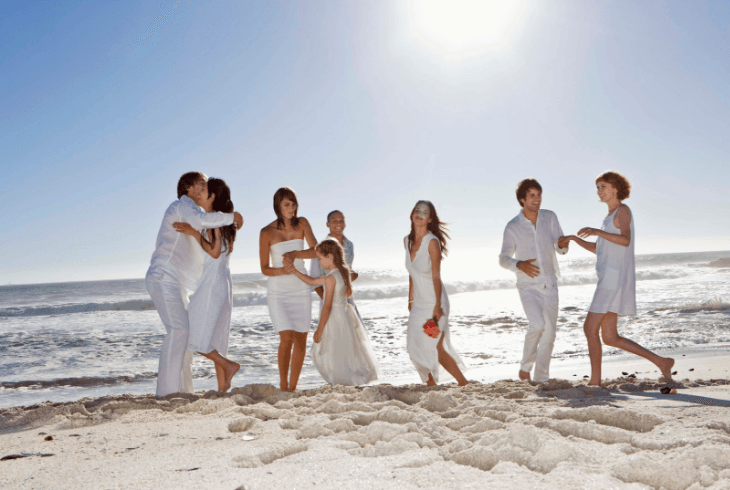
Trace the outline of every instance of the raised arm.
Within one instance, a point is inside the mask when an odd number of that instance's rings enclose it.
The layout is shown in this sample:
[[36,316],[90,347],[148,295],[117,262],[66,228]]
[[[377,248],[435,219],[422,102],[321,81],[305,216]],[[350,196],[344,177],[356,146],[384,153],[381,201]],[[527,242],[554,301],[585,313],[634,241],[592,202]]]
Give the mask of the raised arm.
[[325,284],[326,278],[330,276],[323,276],[314,278],[300,272],[295,267],[291,267],[293,272],[299,279],[305,283],[310,286],[321,286]]
[[177,231],[184,234],[192,236],[201,246],[205,252],[215,259],[220,258],[222,241],[220,237],[220,230],[217,228],[207,231],[208,235],[204,241],[201,233],[194,229],[189,223],[181,222],[173,222],[173,228]]
[[436,303],[434,307],[433,315],[437,322],[444,314],[441,304],[442,287],[442,283],[440,275],[441,257],[441,253],[439,241],[436,238],[429,241],[428,250],[432,265],[432,277],[436,299]]
[[[625,205],[621,204],[616,214],[615,221],[617,220],[620,234],[613,234],[599,229],[587,227],[578,231],[578,236],[584,238],[591,236],[596,236],[621,246],[628,247],[631,242],[631,233],[630,226],[632,217],[629,208]],[[593,250],[584,246],[581,242],[576,240],[581,246],[595,253],[595,244],[593,244]]]
[[179,205],[178,212],[185,222],[190,223],[192,227],[197,230],[217,228],[235,223],[239,230],[243,223],[243,219],[240,213],[223,213],[219,212],[207,213],[202,211],[198,208],[191,207],[186,205]]
[[335,278],[332,275],[324,276],[325,293],[324,302],[317,328],[314,334],[313,339],[315,343],[319,343],[325,327],[331,313],[336,282]]

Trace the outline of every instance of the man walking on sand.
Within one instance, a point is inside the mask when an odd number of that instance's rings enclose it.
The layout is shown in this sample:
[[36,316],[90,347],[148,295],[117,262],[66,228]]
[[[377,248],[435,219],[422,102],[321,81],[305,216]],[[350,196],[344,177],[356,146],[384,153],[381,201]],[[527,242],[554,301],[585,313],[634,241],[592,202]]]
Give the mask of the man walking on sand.
[[516,191],[517,200],[522,208],[521,212],[507,224],[504,233],[502,247],[499,260],[501,266],[516,273],[517,279],[517,287],[529,325],[527,330],[519,375],[520,380],[530,380],[530,373],[534,365],[534,381],[544,382],[549,379],[549,367],[555,338],[558,313],[558,301],[557,278],[560,274],[556,255],[556,251],[562,254],[568,253],[569,240],[564,236],[556,215],[552,211],[540,209],[543,189],[535,179],[524,179],[519,184]]
[[172,203],[166,211],[157,238],[156,245],[146,277],[145,284],[167,332],[162,345],[159,364],[156,395],[160,397],[177,392],[193,392],[191,365],[193,353],[187,350],[189,328],[187,307],[191,295],[202,272],[204,260],[202,248],[193,237],[177,232],[173,227],[173,222],[186,222],[197,230],[217,228],[235,223],[239,230],[244,222],[240,213],[204,213],[198,204],[203,197],[207,197],[207,177],[199,172],[189,172],[180,177],[177,188],[178,200]]

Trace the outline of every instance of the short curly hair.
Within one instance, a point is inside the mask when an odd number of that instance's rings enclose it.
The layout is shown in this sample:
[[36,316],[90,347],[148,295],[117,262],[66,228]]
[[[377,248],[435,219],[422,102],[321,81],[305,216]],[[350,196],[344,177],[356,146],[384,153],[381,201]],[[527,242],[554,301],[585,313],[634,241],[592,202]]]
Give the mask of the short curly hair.
[[622,175],[613,171],[606,171],[597,177],[595,182],[603,181],[613,186],[617,191],[617,198],[622,201],[630,197],[631,183]]
[[541,192],[542,192],[542,188],[538,181],[532,178],[528,178],[522,180],[518,185],[516,192],[516,196],[519,203],[521,207],[524,207],[522,200],[526,199],[527,192],[531,189],[534,188]]

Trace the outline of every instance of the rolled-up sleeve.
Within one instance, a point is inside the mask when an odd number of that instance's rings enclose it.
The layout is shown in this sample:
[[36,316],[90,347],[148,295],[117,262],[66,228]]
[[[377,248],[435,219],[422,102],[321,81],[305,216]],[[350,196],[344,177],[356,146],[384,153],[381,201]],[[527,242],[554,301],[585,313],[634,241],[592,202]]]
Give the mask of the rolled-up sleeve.
[[519,261],[513,258],[516,250],[516,243],[513,235],[509,230],[509,225],[504,231],[502,247],[499,257],[499,262],[502,267],[516,273],[518,270],[517,265]]
[[564,255],[568,252],[568,248],[560,248],[558,245],[558,240],[563,236],[563,232],[556,215],[554,213],[552,216],[552,227],[551,227],[554,249],[559,253]]

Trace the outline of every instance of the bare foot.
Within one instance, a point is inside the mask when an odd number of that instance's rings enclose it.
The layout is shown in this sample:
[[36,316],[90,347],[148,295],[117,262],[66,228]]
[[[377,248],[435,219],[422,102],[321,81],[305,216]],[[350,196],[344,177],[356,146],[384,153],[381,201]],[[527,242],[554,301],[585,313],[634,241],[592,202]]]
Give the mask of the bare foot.
[[288,387],[288,383],[285,379],[284,381],[280,381],[280,390],[283,391],[289,391]]
[[595,381],[591,378],[588,383],[587,386],[595,386],[600,387],[601,385],[601,380]]
[[465,380],[465,381],[458,383],[458,386],[462,387],[467,385],[468,383],[469,385],[469,382]]
[[518,374],[520,380],[526,380],[530,381],[530,373],[522,370],[520,370]]
[[430,387],[431,386],[436,386],[436,383],[431,373],[429,373],[429,376],[427,381],[426,386]]
[[672,358],[663,358],[663,361],[658,366],[660,369],[664,378],[667,380],[672,380],[672,369],[676,361]]
[[240,368],[240,364],[232,361],[229,361],[228,365],[224,367],[225,371],[225,381],[224,386],[222,391],[224,392],[228,391],[231,387],[231,382],[234,375],[238,372]]

